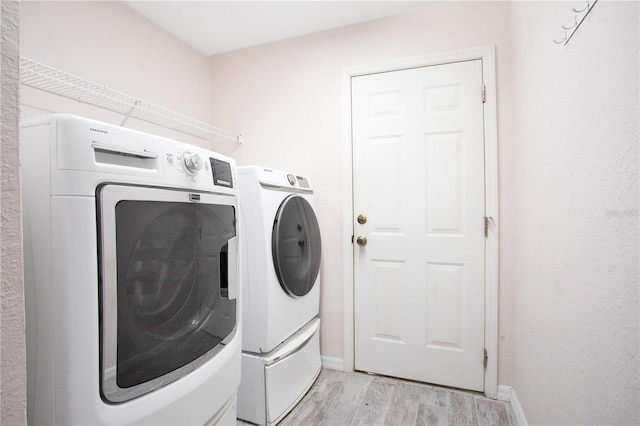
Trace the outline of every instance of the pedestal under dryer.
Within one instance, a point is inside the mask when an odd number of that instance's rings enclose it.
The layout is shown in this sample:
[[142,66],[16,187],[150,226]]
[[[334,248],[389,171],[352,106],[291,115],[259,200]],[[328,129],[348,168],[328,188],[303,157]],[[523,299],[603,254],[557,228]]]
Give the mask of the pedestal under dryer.
[[313,190],[307,177],[258,166],[238,167],[241,217],[243,312],[242,376],[238,399],[238,418],[258,424],[275,424],[289,412],[312,385],[321,369],[319,345],[319,300],[321,244],[320,232],[314,208]]

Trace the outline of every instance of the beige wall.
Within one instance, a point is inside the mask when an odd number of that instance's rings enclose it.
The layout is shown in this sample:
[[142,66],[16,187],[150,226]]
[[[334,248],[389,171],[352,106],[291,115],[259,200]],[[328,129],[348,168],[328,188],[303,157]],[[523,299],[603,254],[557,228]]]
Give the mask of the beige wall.
[[513,385],[530,424],[640,424],[639,298],[638,230],[639,160],[639,3],[600,1],[566,47],[554,45],[551,40],[563,37],[562,24],[568,25],[573,20],[572,3],[557,2],[518,2],[513,8],[513,52],[515,121],[514,129],[513,186],[518,190],[511,202],[517,231],[513,246],[515,261],[512,283],[515,296],[513,335]]
[[[20,4],[21,19],[20,52],[23,56],[128,95],[204,122],[211,122],[210,64],[207,58],[121,2],[110,1],[27,1]],[[64,112],[77,114],[119,125],[124,116],[22,86],[21,113],[23,118],[50,112]],[[127,122],[128,127],[153,133],[210,148],[206,141],[132,119]]]
[[[402,15],[212,57],[213,79],[213,115],[221,125],[242,129],[246,143],[233,153],[240,164],[259,164],[309,175],[316,190],[316,201],[323,242],[323,254],[321,276],[321,348],[323,356],[343,360],[343,227],[343,142],[343,115],[342,71],[346,67],[394,59],[407,58],[488,45],[496,45],[500,158],[501,206],[509,206],[513,195],[510,161],[512,154],[511,61],[510,2],[456,2]],[[515,237],[512,216],[501,213],[502,268],[500,290],[500,339],[499,384],[511,384],[511,354],[512,260],[510,246]]]
[[0,3],[0,159],[0,205],[2,213],[0,223],[0,381],[0,425],[18,425],[26,423],[26,410],[25,389],[26,385],[25,360],[24,311],[22,259],[20,184],[18,158],[19,91],[18,83],[19,29],[19,3],[15,1],[4,1]]

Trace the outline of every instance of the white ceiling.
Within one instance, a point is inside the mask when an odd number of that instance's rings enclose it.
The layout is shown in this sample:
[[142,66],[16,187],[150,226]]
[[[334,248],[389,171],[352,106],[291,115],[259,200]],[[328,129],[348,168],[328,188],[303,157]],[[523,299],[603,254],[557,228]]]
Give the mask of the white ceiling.
[[272,1],[268,0],[256,1],[237,0],[233,1],[188,1],[124,0],[126,4],[191,46],[207,56],[348,25],[403,13],[435,4],[434,0],[428,1],[379,1],[354,0],[348,1],[322,0]]

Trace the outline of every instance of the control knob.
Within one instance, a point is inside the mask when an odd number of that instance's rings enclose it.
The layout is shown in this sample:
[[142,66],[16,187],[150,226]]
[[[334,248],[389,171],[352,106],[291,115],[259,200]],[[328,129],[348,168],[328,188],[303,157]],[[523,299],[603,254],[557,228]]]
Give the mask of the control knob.
[[192,175],[192,176],[197,174],[199,170],[203,169],[203,162],[199,155],[194,153],[189,152],[185,152],[182,156],[182,160],[183,166],[187,174]]

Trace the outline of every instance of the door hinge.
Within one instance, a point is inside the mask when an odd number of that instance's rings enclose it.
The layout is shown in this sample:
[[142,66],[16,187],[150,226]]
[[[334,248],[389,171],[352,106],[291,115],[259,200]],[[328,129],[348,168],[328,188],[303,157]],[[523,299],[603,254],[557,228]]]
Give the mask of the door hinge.
[[485,369],[487,368],[488,358],[488,353],[486,349],[484,349],[484,352],[483,365]]
[[486,87],[484,83],[482,85],[482,103],[485,103],[486,101]]
[[489,226],[491,221],[493,221],[493,217],[489,217],[485,216],[483,217],[484,225],[484,235],[486,239],[488,236]]

